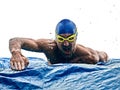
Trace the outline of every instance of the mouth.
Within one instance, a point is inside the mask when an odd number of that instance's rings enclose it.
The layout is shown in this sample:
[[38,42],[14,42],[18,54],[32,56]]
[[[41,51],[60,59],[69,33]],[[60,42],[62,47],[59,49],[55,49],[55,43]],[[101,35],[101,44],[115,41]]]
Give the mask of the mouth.
[[64,53],[68,55],[71,54],[71,51],[64,51]]
[[70,51],[64,51],[64,57],[67,58],[71,58],[72,54],[72,52]]
[[68,58],[70,58],[72,56],[72,52],[71,49],[63,49],[62,52],[63,57]]
[[65,54],[69,55],[70,53],[71,55],[71,48],[63,48]]
[[71,55],[72,50],[72,46],[71,45],[67,46],[64,46],[63,44],[62,49],[63,53],[68,56]]

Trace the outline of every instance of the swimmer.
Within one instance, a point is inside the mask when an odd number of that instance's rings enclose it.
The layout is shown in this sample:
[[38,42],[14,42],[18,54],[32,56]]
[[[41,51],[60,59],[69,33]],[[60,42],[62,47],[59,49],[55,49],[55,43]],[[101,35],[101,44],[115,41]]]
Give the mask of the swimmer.
[[76,44],[76,42],[78,34],[77,28],[74,22],[68,19],[63,19],[56,25],[55,34],[55,40],[49,39],[40,39],[36,40],[31,38],[27,38],[19,37],[11,38],[9,41],[9,48],[12,56],[11,57],[10,61],[11,69],[16,70],[21,70],[25,69],[28,65],[29,64],[29,60],[21,53],[21,49],[25,49],[24,50],[37,52],[44,53],[47,58],[49,64],[52,65],[50,64],[67,63],[82,63],[91,64],[95,64],[99,62],[106,62],[108,60],[108,56],[106,52],[102,51],[98,51],[88,47],[86,47],[80,44]]

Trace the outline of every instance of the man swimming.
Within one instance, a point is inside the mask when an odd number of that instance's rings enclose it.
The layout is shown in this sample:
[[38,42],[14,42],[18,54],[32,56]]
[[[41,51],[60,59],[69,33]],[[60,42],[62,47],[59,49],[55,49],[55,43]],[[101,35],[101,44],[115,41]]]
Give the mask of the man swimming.
[[80,63],[95,64],[100,61],[105,62],[108,60],[108,56],[106,52],[94,50],[92,49],[79,44],[76,44],[77,36],[78,34],[76,26],[74,22],[68,19],[63,19],[57,24],[55,32],[56,32],[55,36],[55,40],[49,39],[40,39],[36,40],[29,38],[13,38],[9,40],[9,48],[12,55],[11,59],[10,60],[11,69],[16,70],[22,70],[29,65],[29,60],[21,53],[21,49],[27,50],[29,51],[40,52],[45,54],[48,60],[49,65],[50,64],[65,63]]

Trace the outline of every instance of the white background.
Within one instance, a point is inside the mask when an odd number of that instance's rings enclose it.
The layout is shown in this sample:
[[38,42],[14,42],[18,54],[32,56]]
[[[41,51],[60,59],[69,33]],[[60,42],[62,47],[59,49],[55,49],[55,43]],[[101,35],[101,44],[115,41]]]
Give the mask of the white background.
[[[24,37],[37,39],[40,38],[50,38],[54,39],[54,33],[56,25],[60,20],[66,18],[70,19],[76,23],[78,30],[78,38],[77,43],[79,43],[85,46],[90,47],[97,50],[106,51],[108,54],[110,58],[120,58],[120,37],[119,33],[120,27],[120,0],[0,0],[0,57],[11,57],[11,55],[9,51],[9,39],[15,37]],[[23,50],[23,54],[26,56],[31,56],[44,57],[44,55],[38,53],[28,52]]]

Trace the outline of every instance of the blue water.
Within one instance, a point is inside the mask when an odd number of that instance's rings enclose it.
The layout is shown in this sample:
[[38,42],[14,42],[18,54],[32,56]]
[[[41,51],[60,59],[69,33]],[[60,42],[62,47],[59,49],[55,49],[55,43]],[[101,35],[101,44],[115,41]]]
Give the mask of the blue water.
[[0,90],[120,90],[120,59],[111,59],[106,63],[99,63],[95,65],[87,64],[57,64],[50,66],[47,63],[44,59],[35,57],[28,57],[30,61],[30,63],[28,67],[25,70],[21,71],[14,71],[10,69],[9,60],[11,59],[7,58],[0,58]]

